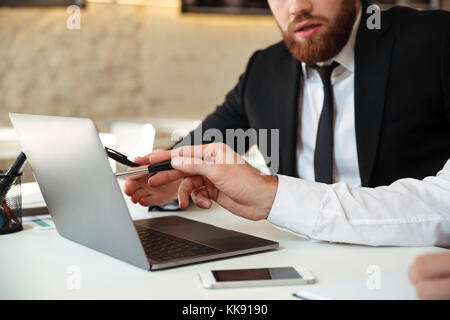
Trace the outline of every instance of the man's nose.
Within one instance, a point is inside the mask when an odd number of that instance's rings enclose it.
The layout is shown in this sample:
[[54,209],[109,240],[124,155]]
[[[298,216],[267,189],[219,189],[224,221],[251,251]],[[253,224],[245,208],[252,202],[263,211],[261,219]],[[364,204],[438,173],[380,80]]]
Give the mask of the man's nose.
[[313,7],[312,4],[311,0],[290,0],[289,9],[289,13],[294,16],[301,15],[306,13],[310,13]]

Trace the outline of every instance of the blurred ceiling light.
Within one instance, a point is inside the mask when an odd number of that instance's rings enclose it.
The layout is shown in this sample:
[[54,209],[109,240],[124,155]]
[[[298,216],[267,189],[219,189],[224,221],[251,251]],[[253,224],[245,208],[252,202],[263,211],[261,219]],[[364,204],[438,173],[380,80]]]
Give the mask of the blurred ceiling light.
[[161,7],[165,7],[180,8],[181,6],[181,1],[179,0],[87,0],[88,3],[106,3],[110,4],[131,5],[148,6]]

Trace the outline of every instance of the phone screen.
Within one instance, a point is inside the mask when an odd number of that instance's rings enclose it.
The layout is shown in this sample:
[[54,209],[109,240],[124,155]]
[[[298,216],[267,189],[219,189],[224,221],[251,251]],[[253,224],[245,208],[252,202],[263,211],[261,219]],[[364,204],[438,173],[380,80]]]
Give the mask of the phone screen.
[[276,268],[271,268],[251,269],[229,270],[216,270],[212,271],[213,274],[217,282],[236,281],[266,280],[287,279],[302,279],[301,275],[292,267],[280,267]]

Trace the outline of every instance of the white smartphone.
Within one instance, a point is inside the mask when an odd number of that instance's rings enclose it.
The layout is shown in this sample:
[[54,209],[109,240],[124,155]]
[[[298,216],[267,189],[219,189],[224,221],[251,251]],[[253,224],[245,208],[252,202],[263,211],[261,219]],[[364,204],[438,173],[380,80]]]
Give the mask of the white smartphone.
[[202,271],[199,274],[200,280],[204,287],[209,289],[218,288],[247,287],[277,285],[287,285],[310,284],[315,282],[315,277],[308,269],[299,266],[291,267],[277,267],[269,268],[247,269],[222,270]]

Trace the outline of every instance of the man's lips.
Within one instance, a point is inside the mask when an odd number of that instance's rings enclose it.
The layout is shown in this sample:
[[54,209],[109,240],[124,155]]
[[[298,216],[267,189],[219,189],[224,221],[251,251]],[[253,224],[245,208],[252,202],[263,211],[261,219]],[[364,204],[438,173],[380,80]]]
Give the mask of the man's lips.
[[296,34],[303,38],[308,38],[314,35],[322,26],[323,25],[319,23],[309,22],[298,24],[295,30],[295,34]]

